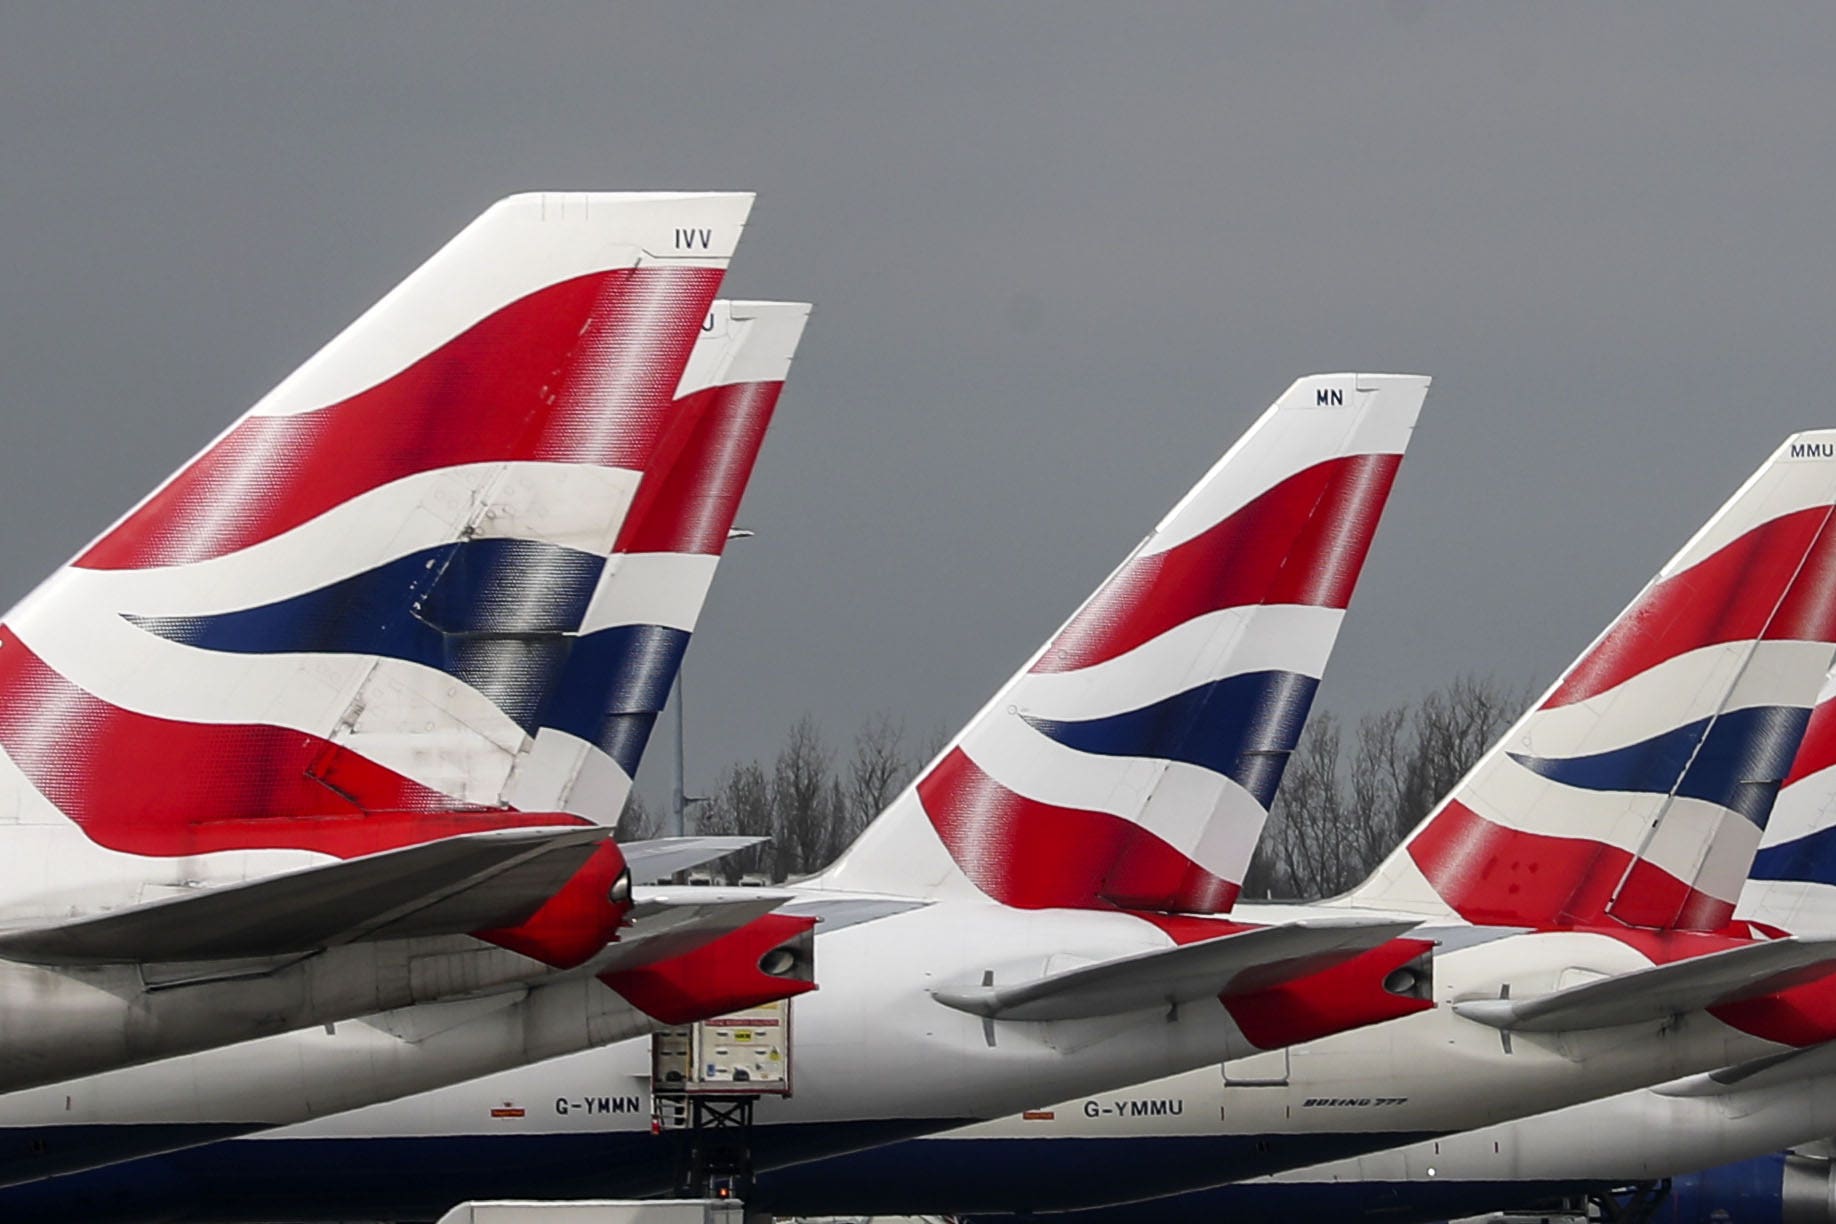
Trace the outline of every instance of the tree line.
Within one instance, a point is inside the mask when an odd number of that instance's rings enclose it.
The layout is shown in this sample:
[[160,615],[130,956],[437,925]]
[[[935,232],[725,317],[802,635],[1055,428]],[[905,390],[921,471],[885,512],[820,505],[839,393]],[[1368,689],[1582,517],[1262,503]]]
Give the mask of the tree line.
[[[1342,891],[1366,876],[1457,781],[1525,705],[1528,695],[1487,678],[1465,676],[1421,697],[1348,722],[1330,710],[1313,713],[1285,771],[1269,820],[1244,883],[1246,897],[1312,899]],[[944,745],[940,734],[913,745],[902,724],[885,714],[869,718],[840,750],[828,740],[812,715],[805,714],[790,727],[774,759],[729,764],[710,793],[691,812],[692,828],[700,834],[766,836],[770,842],[722,861],[720,868],[732,880],[753,873],[775,881],[816,872],[834,860]],[[621,841],[658,836],[662,822],[634,792],[618,824]]]
[[[723,859],[720,867],[733,880],[744,874],[764,875],[774,882],[815,872],[832,862],[940,749],[944,738],[940,733],[919,745],[910,744],[903,724],[884,714],[872,716],[852,736],[845,755],[837,754],[812,715],[805,714],[791,726],[776,756],[768,762],[756,759],[726,766],[711,794],[695,803],[688,819],[697,834],[768,837],[769,843]],[[617,835],[621,841],[657,836],[664,822],[634,792],[619,822]]]
[[1365,878],[1455,785],[1528,703],[1530,693],[1506,688],[1493,679],[1463,676],[1417,700],[1361,717],[1350,729],[1333,711],[1313,713],[1288,764],[1244,884],[1244,895],[1254,898],[1314,899],[1342,892]]

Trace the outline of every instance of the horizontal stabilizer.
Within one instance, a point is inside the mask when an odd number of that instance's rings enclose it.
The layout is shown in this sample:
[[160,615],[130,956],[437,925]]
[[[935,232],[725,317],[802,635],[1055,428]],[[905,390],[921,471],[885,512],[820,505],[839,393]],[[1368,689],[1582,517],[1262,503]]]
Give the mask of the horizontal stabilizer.
[[611,835],[597,825],[506,829],[460,835],[70,921],[0,934],[0,958],[55,965],[243,960],[288,955],[366,939],[434,936],[510,927],[524,922],[567,882]]
[[1318,972],[1383,944],[1417,925],[1410,921],[1322,918],[1244,930],[1207,940],[1143,952],[1010,985],[987,984],[934,990],[933,998],[949,1007],[994,1019],[1036,1021],[1083,1019],[1180,1004],[1207,998],[1246,995]]
[[767,837],[737,836],[680,836],[621,843],[621,849],[632,874],[634,884],[648,884],[660,882],[678,873],[767,842]]
[[922,899],[871,895],[853,896],[842,894],[827,897],[816,893],[804,893],[786,906],[784,912],[790,916],[816,919],[821,933],[828,934],[840,929],[897,915],[926,907],[931,903]]
[[634,889],[633,907],[616,943],[608,946],[592,963],[593,973],[613,973],[636,969],[687,954],[752,922],[790,899],[790,895],[757,888],[683,887]]
[[1683,1078],[1653,1089],[1658,1095],[1674,1097],[1708,1097],[1796,1084],[1815,1076],[1825,1075],[1836,1069],[1836,1042],[1825,1042],[1820,1044],[1767,1055],[1705,1073]]
[[1660,1020],[1668,1016],[1735,1002],[1791,988],[1836,970],[1836,939],[1790,939],[1748,945],[1604,978],[1545,995],[1522,999],[1482,999],[1456,1003],[1453,1010],[1463,1017],[1500,1029],[1530,1032],[1573,1031]]

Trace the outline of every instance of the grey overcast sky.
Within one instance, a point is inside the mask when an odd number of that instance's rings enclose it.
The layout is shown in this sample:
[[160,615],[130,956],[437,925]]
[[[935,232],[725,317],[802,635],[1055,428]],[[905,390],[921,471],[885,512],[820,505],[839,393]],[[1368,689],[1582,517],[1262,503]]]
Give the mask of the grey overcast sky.
[[[0,604],[18,597],[497,196],[527,188],[751,188],[761,194],[727,292],[813,300],[818,307],[741,518],[759,537],[730,552],[688,661],[691,785],[733,758],[771,752],[791,718],[810,710],[840,740],[864,714],[892,711],[918,736],[964,718],[1292,378],[1315,370],[1426,371],[1437,381],[1320,700],[1356,714],[1476,670],[1518,685],[1548,680],[1789,430],[1830,425],[1836,309],[1836,7],[1394,3],[1218,5],[960,4],[504,5],[8,4],[0,15]],[[657,739],[643,779],[653,798],[666,790],[668,738]]]

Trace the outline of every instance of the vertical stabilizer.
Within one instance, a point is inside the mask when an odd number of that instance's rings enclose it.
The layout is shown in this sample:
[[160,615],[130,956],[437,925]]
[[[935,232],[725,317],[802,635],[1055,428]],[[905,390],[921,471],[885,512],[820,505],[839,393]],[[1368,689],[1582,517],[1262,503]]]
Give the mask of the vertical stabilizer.
[[102,848],[158,858],[247,850],[302,850],[347,857],[461,831],[612,816],[699,607],[807,308],[714,309],[713,296],[752,203],[749,194],[519,195],[494,206],[11,613],[0,627],[0,779],[29,825],[74,825]]
[[532,742],[520,753],[505,792],[508,802],[527,810],[558,809],[608,824],[615,822],[683,659],[810,313],[807,303],[716,302],[684,375],[673,416],[644,475],[576,632],[566,637],[544,693]]
[[1119,906],[1221,913],[1234,898],[1328,658],[1428,387],[1425,376],[1338,374],[1303,378],[1285,393],[822,878],[831,887],[921,896],[970,889],[1020,908]]
[[1540,927],[1608,923],[1660,929],[1713,930],[1727,921],[1836,649],[1836,431],[1791,436],[1703,527],[1529,712],[1502,738],[1350,900],[1360,904],[1458,916],[1474,922]]

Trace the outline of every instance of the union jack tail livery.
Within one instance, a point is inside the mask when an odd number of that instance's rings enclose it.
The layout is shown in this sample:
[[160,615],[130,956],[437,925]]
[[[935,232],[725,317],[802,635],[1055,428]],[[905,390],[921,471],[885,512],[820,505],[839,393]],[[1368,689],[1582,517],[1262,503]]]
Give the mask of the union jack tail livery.
[[[525,810],[561,809],[608,825],[616,821],[656,719],[662,710],[700,613],[811,308],[806,303],[716,302],[704,323],[673,407],[606,561],[591,585],[574,591],[586,610],[574,633],[554,635],[550,657],[521,658],[513,649],[494,663],[528,695],[525,708],[533,709],[533,741],[517,758],[503,793],[504,802]],[[528,578],[538,592],[547,574]]]
[[1361,905],[1464,918],[1470,922],[1539,928],[1592,925],[1704,931],[1725,926],[1793,760],[1836,647],[1836,431],[1794,435],[1761,467],[1351,898]]
[[8,852],[0,880],[0,1029],[17,1036],[0,1055],[0,1091],[344,1018],[513,987],[595,958],[627,926],[615,963],[634,970],[734,930],[744,916],[652,899],[634,910],[628,866],[609,829],[694,624],[808,312],[802,305],[713,301],[752,202],[745,193],[517,196],[495,205],[0,622],[0,826]]
[[827,886],[921,897],[974,891],[1013,907],[1125,908],[1217,914],[1234,902],[1268,808],[1323,672],[1428,387],[1425,376],[1339,374],[1308,377],[1295,383],[823,877]]
[[6,617],[0,631],[0,793],[30,845],[8,916],[71,915],[140,902],[143,884],[232,880],[425,842],[447,834],[613,820],[703,600],[808,310],[803,305],[714,303],[713,296],[751,204],[750,195],[519,195],[493,207]]

